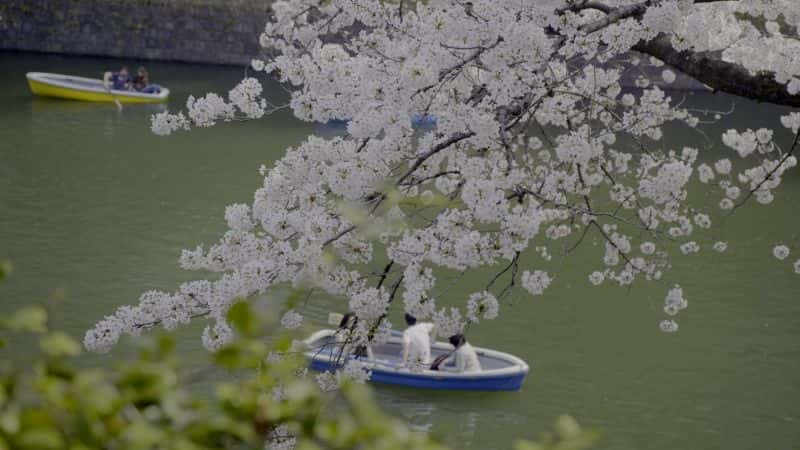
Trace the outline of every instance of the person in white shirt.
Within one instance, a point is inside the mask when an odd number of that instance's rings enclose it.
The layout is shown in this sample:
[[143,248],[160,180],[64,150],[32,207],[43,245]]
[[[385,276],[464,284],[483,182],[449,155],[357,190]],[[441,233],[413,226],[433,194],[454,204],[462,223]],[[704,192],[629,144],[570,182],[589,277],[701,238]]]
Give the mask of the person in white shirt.
[[402,341],[402,366],[410,368],[429,368],[431,352],[430,335],[434,327],[433,323],[420,322],[413,316],[406,313],[405,318],[408,328],[404,331]]
[[[446,370],[461,373],[470,373],[479,372],[482,370],[478,356],[475,350],[466,340],[463,334],[457,334],[449,337],[449,341],[455,348],[454,352],[439,365]],[[451,368],[446,367],[448,364],[455,365]]]

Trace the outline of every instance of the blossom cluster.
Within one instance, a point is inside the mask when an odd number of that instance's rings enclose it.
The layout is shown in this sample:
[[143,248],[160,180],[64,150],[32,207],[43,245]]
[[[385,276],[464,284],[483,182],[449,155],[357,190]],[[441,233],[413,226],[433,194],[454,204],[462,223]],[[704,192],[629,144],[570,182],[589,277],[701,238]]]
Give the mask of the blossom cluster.
[[[135,335],[156,325],[170,329],[201,316],[210,320],[201,340],[210,350],[221,348],[233,334],[224,317],[234,300],[265,292],[277,285],[309,286],[345,300],[341,304],[359,317],[354,336],[359,344],[388,338],[388,310],[400,302],[405,311],[434,322],[440,337],[462,331],[467,323],[497,317],[504,296],[517,286],[532,295],[542,295],[557,278],[547,264],[588,243],[600,267],[587,274],[589,284],[615,283],[622,286],[665,278],[672,256],[726,250],[727,244],[700,245],[704,233],[751,197],[763,205],[772,202],[786,172],[798,164],[791,148],[779,145],[790,133],[800,133],[800,113],[787,113],[775,129],[730,130],[719,136],[727,153],[715,158],[694,147],[672,148],[663,138],[667,126],[690,131],[700,126],[700,119],[662,88],[677,79],[673,68],[661,68],[636,80],[637,89],[624,89],[621,81],[629,68],[664,64],[628,53],[637,43],[665,34],[678,49],[717,50],[748,67],[771,70],[776,80],[793,90],[799,86],[796,47],[782,32],[784,22],[797,23],[796,13],[778,17],[755,0],[740,1],[741,6],[696,4],[674,0],[643,3],[643,15],[615,15],[562,0],[535,2],[482,0],[417,2],[411,8],[370,0],[280,0],[272,3],[273,16],[259,39],[269,57],[250,63],[254,73],[223,97],[213,94],[188,99],[186,113],[154,115],[153,130],[160,134],[227,121],[266,116],[271,106],[255,76],[272,76],[292,92],[287,105],[301,121],[347,121],[346,132],[335,136],[312,136],[288,149],[281,159],[259,171],[264,178],[250,204],[233,204],[224,211],[228,229],[214,245],[184,251],[179,260],[182,268],[220,274],[215,280],[184,283],[175,293],[144,293],[137,306],[123,306],[86,333],[85,345],[93,350],[106,351],[124,334]],[[481,277],[491,268],[485,288],[464,299],[448,299],[448,287],[468,273]],[[664,308],[671,315],[686,307],[681,288],[672,288]],[[436,117],[434,127],[414,128],[409,117]],[[741,14],[767,19],[768,38]],[[303,317],[291,310],[281,321],[289,329],[300,325]],[[775,44],[773,53],[751,57],[751,49]],[[628,0],[610,0],[607,8],[630,8]],[[671,318],[659,325],[665,332],[678,330]]]
[[151,130],[158,135],[168,135],[179,130],[189,130],[190,124],[199,127],[209,127],[214,125],[219,121],[230,121],[240,117],[248,119],[257,119],[264,116],[268,107],[268,101],[261,97],[263,87],[257,78],[247,77],[229,92],[228,101],[214,93],[209,93],[202,97],[198,98],[191,96],[187,99],[186,104],[188,118],[181,112],[174,114],[163,112],[154,115],[151,122]]
[[470,322],[479,322],[480,318],[490,320],[495,318],[498,316],[499,304],[494,295],[487,291],[475,293],[470,296],[467,302],[467,317]]

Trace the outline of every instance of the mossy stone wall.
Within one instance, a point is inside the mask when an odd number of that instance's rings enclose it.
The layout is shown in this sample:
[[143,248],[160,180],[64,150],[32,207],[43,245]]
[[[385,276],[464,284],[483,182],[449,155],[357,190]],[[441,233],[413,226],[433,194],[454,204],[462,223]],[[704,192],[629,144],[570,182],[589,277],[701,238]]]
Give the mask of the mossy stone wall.
[[268,17],[269,0],[1,0],[0,5],[0,49],[159,60],[227,64],[245,64],[261,53],[258,40]]

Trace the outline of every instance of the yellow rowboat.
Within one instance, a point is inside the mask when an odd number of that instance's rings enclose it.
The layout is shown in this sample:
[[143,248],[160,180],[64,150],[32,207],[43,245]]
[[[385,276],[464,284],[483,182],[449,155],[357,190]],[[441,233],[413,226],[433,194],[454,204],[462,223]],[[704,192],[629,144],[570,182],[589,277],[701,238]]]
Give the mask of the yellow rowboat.
[[162,88],[158,94],[149,94],[135,91],[119,90],[114,90],[104,84],[104,80],[58,74],[38,72],[30,72],[26,74],[30,89],[35,95],[93,102],[148,103],[156,103],[166,101],[169,95],[169,89]]

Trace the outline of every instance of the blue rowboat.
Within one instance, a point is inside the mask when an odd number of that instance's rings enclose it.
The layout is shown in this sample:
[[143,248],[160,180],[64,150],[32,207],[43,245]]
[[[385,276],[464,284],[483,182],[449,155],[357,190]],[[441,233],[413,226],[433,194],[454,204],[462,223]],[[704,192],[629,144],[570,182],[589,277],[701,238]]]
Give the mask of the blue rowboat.
[[[435,115],[425,114],[414,114],[409,119],[412,126],[416,128],[425,129],[431,129],[436,128],[438,121],[437,117]],[[322,124],[325,128],[336,129],[347,128],[350,121],[349,119],[332,119]]]
[[[427,370],[413,371],[401,366],[402,342],[400,335],[395,334],[385,343],[372,347],[373,358],[358,358],[371,372],[370,381],[419,388],[446,390],[501,391],[519,391],[530,367],[521,359],[510,354],[483,348],[475,347],[483,370],[477,373],[461,373]],[[325,329],[312,334],[304,342],[308,349],[305,354],[313,370],[322,371],[335,370],[343,365],[341,361],[337,362],[339,348],[335,340],[335,330]],[[437,342],[431,346],[431,357],[434,359],[440,355],[451,352],[453,348],[449,343]]]
[[423,128],[435,128],[438,121],[436,116],[428,114],[414,114],[411,118],[411,122],[413,126]]

